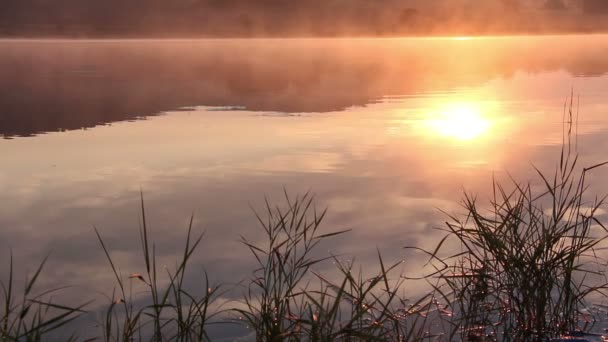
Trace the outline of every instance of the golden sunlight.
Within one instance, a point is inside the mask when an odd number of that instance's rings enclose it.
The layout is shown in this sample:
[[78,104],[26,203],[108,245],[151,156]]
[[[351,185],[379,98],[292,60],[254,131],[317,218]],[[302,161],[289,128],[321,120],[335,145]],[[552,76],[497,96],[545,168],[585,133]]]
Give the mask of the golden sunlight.
[[480,106],[474,103],[449,103],[439,110],[438,112],[432,113],[426,122],[431,130],[442,136],[462,141],[469,141],[484,135],[491,127],[491,122],[484,114]]
[[459,41],[466,41],[473,40],[473,37],[467,36],[461,36],[457,37],[453,37],[452,40]]

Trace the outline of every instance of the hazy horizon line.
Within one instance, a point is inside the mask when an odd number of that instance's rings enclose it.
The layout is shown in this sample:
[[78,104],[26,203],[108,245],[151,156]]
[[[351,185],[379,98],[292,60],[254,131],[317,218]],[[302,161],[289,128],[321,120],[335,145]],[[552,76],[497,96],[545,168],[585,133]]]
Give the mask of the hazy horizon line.
[[286,35],[282,36],[278,35],[238,36],[223,35],[177,36],[129,35],[115,36],[111,35],[105,36],[69,36],[61,35],[57,36],[49,35],[31,36],[27,35],[21,36],[0,36],[0,41],[30,41],[69,40],[92,41],[105,40],[109,41],[116,40],[218,40],[269,40],[324,39],[328,40],[351,39],[451,39],[463,38],[468,39],[501,38],[538,37],[546,37],[604,35],[608,35],[608,30],[599,30],[586,32],[582,31],[566,32],[523,32],[476,34],[432,34],[392,35],[388,34],[384,35]]

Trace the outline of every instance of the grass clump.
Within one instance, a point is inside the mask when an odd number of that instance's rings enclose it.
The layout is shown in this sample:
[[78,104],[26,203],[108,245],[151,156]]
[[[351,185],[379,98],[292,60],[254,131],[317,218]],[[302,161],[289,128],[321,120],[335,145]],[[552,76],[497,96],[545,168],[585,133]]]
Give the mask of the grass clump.
[[255,331],[257,341],[281,341],[285,338],[294,337],[300,332],[299,312],[294,312],[298,299],[302,297],[301,286],[311,267],[327,258],[316,259],[312,255],[313,250],[323,239],[343,233],[339,232],[332,234],[319,235],[318,230],[326,211],[318,213],[313,204],[313,197],[306,193],[303,197],[298,197],[292,202],[286,194],[288,209],[274,208],[266,201],[267,217],[266,221],[256,212],[256,216],[265,234],[263,243],[257,245],[242,236],[241,242],[248,247],[257,262],[257,268],[242,301],[246,308],[235,310]]
[[427,295],[412,303],[406,298],[402,297],[404,290],[404,278],[400,276],[394,278],[394,272],[401,262],[386,267],[378,250],[378,270],[374,276],[364,276],[363,271],[353,271],[353,263],[346,263],[335,260],[341,282],[332,282],[316,272],[315,276],[321,281],[320,291],[305,291],[307,311],[299,322],[303,325],[305,340],[319,341],[419,341],[433,337],[426,330],[430,313],[436,309],[431,294]]
[[[608,236],[608,231],[597,217],[606,197],[588,199],[586,175],[606,163],[578,169],[578,156],[570,140],[572,129],[572,115],[570,111],[566,140],[562,148],[558,166],[551,177],[536,169],[542,186],[536,187],[530,182],[519,183],[512,179],[509,190],[499,182],[493,181],[493,195],[488,205],[482,205],[474,195],[465,194],[463,205],[467,215],[463,218],[452,216],[445,229],[447,233],[431,256],[438,271],[433,276],[442,279],[436,290],[443,292],[446,301],[454,312],[452,337],[470,341],[485,338],[507,341],[540,341],[569,334],[586,327],[578,327],[579,319],[587,307],[586,299],[592,294],[603,295],[608,286],[604,273],[605,265],[596,252]],[[445,243],[448,238],[456,238],[462,249],[445,257],[438,256],[446,249]]]
[[[113,259],[111,251],[96,228],[95,232],[114,277],[115,285],[99,324],[99,341],[209,341],[209,325],[222,323],[235,324],[228,317],[239,316],[237,322],[250,328],[257,341],[419,341],[428,340],[451,341],[544,341],[590,328],[579,324],[581,316],[589,313],[587,302],[591,295],[604,295],[608,285],[605,275],[606,263],[598,254],[608,236],[608,230],[598,217],[607,197],[591,197],[586,179],[589,173],[608,163],[580,168],[576,150],[571,141],[574,120],[570,110],[558,166],[550,176],[536,169],[539,183],[510,181],[509,185],[493,180],[491,198],[484,204],[476,196],[465,193],[463,201],[464,216],[451,215],[443,230],[447,233],[433,251],[425,251],[435,271],[426,278],[431,286],[429,293],[414,301],[407,299],[406,277],[399,273],[401,262],[387,264],[378,250],[374,269],[358,270],[354,261],[344,261],[336,255],[318,255],[321,242],[342,237],[348,230],[322,234],[321,224],[327,211],[316,209],[314,196],[309,193],[293,198],[285,194],[285,205],[275,206],[266,201],[264,213],[254,212],[262,230],[261,239],[253,241],[241,236],[241,242],[249,251],[256,265],[237,305],[228,311],[216,302],[225,292],[224,287],[211,286],[206,272],[195,293],[187,289],[186,282],[195,251],[199,248],[204,234],[193,234],[193,216],[189,223],[182,252],[173,270],[158,267],[156,246],[152,241],[141,194],[141,222],[139,230],[143,272],[123,274]],[[34,288],[46,262],[46,257],[20,291],[16,291],[12,255],[7,280],[1,280],[0,341],[41,341],[82,315],[84,306],[72,307],[54,303],[50,297],[61,288],[35,293]],[[318,269],[332,262],[336,266],[330,274],[322,274]],[[460,246],[456,251],[449,240]]]
[[[52,296],[67,287],[48,289],[41,292],[35,292],[35,286],[47,261],[48,256],[43,259],[32,276],[25,280],[22,290],[16,288],[14,263],[13,256],[11,251],[9,259],[8,279],[0,280],[0,286],[2,290],[2,306],[0,310],[0,341],[29,341],[34,342],[47,340],[50,334],[66,326],[84,313],[84,308],[88,303],[74,307],[53,303]],[[66,338],[67,341],[76,341],[78,337],[74,334]]]
[[[116,286],[102,321],[103,341],[128,341],[139,340],[162,341],[206,341],[210,339],[207,330],[211,320],[220,312],[212,310],[212,305],[222,292],[220,287],[211,287],[206,272],[197,293],[191,293],[183,286],[189,263],[204,234],[192,235],[193,217],[190,218],[182,256],[178,261],[174,271],[164,270],[166,276],[161,279],[162,275],[156,262],[155,244],[151,243],[142,193],[141,200],[141,213],[140,238],[141,248],[145,269],[144,273],[132,273],[126,278],[120,271],[112,259],[109,250],[96,227],[95,232],[116,280]],[[133,281],[143,284],[145,290],[138,297],[148,304],[136,305],[139,301],[132,292]]]
[[[431,309],[421,301],[412,304],[399,297],[403,282],[402,276],[392,280],[392,273],[400,263],[386,267],[378,251],[378,273],[372,277],[364,277],[362,272],[353,273],[353,263],[341,262],[336,256],[314,257],[313,253],[316,246],[324,240],[342,235],[348,231],[319,234],[319,228],[326,211],[318,212],[314,205],[314,197],[307,193],[293,200],[285,193],[287,208],[274,207],[266,201],[266,218],[256,213],[259,222],[265,234],[263,242],[257,244],[242,237],[242,243],[248,247],[257,262],[257,267],[244,295],[243,308],[235,309],[246,325],[253,329],[257,341],[355,341],[359,340],[394,341],[417,340],[424,332],[421,324],[416,324],[424,311]],[[339,281],[332,281],[315,271],[313,267],[327,260],[333,260],[337,267]]]

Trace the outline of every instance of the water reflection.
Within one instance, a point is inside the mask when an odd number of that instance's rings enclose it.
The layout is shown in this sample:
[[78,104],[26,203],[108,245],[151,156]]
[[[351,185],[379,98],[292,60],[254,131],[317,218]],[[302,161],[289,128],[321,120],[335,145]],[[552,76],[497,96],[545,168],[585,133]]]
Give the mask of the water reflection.
[[431,132],[439,135],[443,137],[452,138],[461,141],[470,141],[488,133],[492,125],[491,121],[488,118],[485,110],[481,108],[480,103],[468,102],[449,102],[442,106],[438,111],[429,113],[429,117],[425,122]]
[[[222,107],[232,106],[253,111],[292,113],[336,111],[376,103],[389,95],[395,96],[458,92],[467,87],[478,87],[491,80],[517,78],[519,73],[540,73],[564,71],[575,76],[601,76],[608,70],[608,61],[603,57],[608,51],[608,38],[599,36],[477,38],[473,39],[334,39],[250,40],[87,41],[0,41],[0,136],[26,136],[52,131],[76,129],[159,114],[168,111],[202,105]],[[545,51],[560,51],[554,55]]]
[[[574,55],[552,56],[541,51],[557,39],[549,37],[486,45],[494,48],[478,63],[460,57],[473,55],[473,49],[459,44],[481,44],[479,39],[450,42],[432,40],[380,42],[291,41],[280,51],[269,41],[184,43],[73,43],[43,45],[16,43],[0,57],[1,72],[12,76],[12,83],[1,77],[1,133],[12,136],[112,122],[95,128],[0,141],[0,251],[12,247],[19,263],[32,265],[50,250],[54,252],[41,284],[56,285],[66,280],[84,290],[71,293],[75,302],[89,293],[111,292],[112,276],[95,241],[91,225],[98,226],[125,273],[141,273],[143,266],[137,251],[139,191],[144,189],[152,235],[156,238],[159,263],[173,264],[191,213],[196,213],[196,230],[208,230],[201,254],[196,256],[196,269],[206,268],[213,280],[233,283],[249,276],[254,264],[237,240],[239,235],[261,238],[249,206],[260,209],[264,195],[279,203],[285,186],[292,194],[312,189],[318,196],[320,207],[329,207],[325,230],[353,229],[352,234],[319,249],[319,254],[334,253],[359,260],[364,265],[373,264],[377,246],[388,260],[405,260],[403,272],[419,273],[420,257],[406,254],[403,245],[433,246],[441,233],[436,230],[447,219],[437,208],[456,214],[461,211],[458,201],[464,188],[486,199],[492,178],[529,177],[532,162],[542,170],[553,169],[561,141],[563,104],[573,85],[581,97],[578,147],[582,166],[606,159],[608,123],[608,77],[600,75],[608,69],[604,52],[608,42],[597,37]],[[122,120],[187,105],[190,111],[164,111],[164,115],[131,122]],[[608,186],[599,173],[588,178],[600,195]],[[65,76],[74,65],[87,66],[90,74]],[[455,49],[450,57],[438,50],[432,57],[429,52],[438,45]],[[319,271],[330,272],[333,266],[324,264]],[[577,78],[582,69],[592,76]],[[279,62],[266,58],[274,53]]]

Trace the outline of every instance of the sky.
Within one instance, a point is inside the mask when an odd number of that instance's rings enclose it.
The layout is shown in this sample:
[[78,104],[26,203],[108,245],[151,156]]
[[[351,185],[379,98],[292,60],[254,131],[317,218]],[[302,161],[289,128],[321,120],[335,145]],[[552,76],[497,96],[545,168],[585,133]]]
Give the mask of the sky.
[[239,37],[266,36],[369,36],[499,34],[585,32],[608,31],[608,0],[602,0],[128,0],[1,0],[0,5],[0,36],[67,36],[72,37],[121,36],[234,36]]

